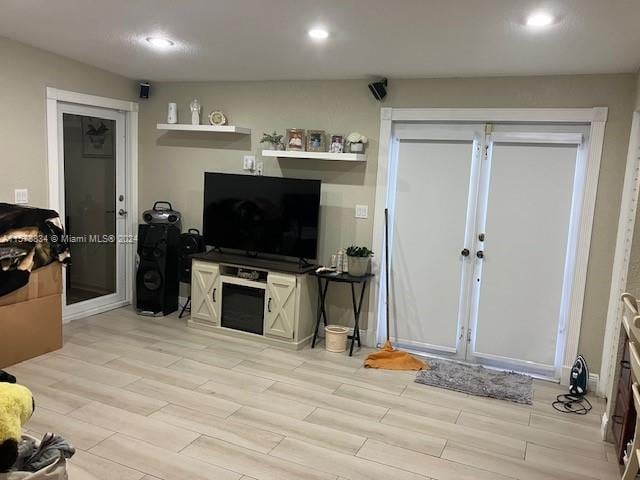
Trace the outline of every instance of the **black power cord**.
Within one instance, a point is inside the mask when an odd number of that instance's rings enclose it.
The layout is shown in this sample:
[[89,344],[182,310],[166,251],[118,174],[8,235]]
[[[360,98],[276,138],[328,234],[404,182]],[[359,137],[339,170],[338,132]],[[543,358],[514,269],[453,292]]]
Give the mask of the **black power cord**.
[[592,409],[592,405],[586,397],[582,395],[563,394],[556,396],[556,400],[552,404],[554,409],[562,413],[571,413],[579,415],[585,415]]

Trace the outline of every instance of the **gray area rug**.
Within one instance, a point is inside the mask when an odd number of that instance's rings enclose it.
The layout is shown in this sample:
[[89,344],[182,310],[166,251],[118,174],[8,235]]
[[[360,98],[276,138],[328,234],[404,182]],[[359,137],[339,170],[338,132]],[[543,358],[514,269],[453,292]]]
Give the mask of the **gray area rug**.
[[532,404],[533,392],[532,377],[517,373],[491,370],[479,365],[471,365],[444,359],[428,359],[431,370],[423,370],[418,372],[415,382],[427,385],[439,387],[478,396],[490,397],[525,404]]

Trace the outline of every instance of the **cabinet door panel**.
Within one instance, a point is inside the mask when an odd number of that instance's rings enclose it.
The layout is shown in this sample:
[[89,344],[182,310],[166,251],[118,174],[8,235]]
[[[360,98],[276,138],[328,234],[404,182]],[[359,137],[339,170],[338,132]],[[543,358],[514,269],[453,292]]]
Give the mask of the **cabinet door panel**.
[[294,333],[296,306],[296,277],[291,275],[272,274],[270,273],[267,279],[267,296],[265,310],[265,316],[264,333],[270,335],[291,339],[294,337]]
[[192,298],[191,311],[191,317],[215,325],[219,325],[221,308],[220,307],[221,298],[219,266],[216,264],[210,264],[198,262],[193,262],[192,275],[191,294]]

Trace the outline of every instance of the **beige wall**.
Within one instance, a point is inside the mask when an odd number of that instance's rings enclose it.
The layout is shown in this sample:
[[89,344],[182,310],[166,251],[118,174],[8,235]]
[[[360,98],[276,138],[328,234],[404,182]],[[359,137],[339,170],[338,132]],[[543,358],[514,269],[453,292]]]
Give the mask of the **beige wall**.
[[[323,183],[320,258],[324,262],[332,251],[354,242],[370,244],[372,240],[372,220],[353,219],[355,204],[368,204],[373,213],[378,142],[380,105],[371,98],[364,81],[346,81],[185,83],[159,83],[154,85],[151,99],[141,104],[140,133],[140,209],[148,208],[154,200],[168,199],[185,215],[185,227],[201,227],[203,171],[241,172],[242,156],[250,152],[257,153],[262,132],[276,130],[282,132],[289,127],[312,128],[345,133],[356,130],[370,137],[369,160],[365,165],[290,159],[264,159],[264,174],[321,179]],[[391,80],[385,106],[404,107],[581,107],[608,106],[609,110],[589,264],[580,348],[595,373],[599,370],[621,188],[624,171],[631,115],[635,99],[636,77],[630,74],[618,75],[445,79]],[[179,104],[180,122],[188,122],[188,103],[195,97],[199,97],[205,114],[216,108],[227,113],[231,123],[249,127],[254,131],[251,137],[164,133],[156,130],[155,123],[166,121],[166,106],[171,100]],[[349,322],[349,297],[339,294],[329,311],[333,321]]]
[[46,86],[84,93],[129,100],[136,98],[135,82],[90,66],[0,37],[0,123],[0,138],[2,175],[0,175],[0,201],[14,202],[14,188],[29,188],[30,205],[47,207],[48,201],[46,122]]

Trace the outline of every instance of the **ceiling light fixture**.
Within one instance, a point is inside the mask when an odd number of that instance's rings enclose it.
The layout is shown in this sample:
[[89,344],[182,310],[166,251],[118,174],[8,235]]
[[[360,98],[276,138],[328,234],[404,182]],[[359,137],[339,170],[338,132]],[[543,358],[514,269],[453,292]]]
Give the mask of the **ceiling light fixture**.
[[553,24],[555,20],[554,16],[548,13],[544,12],[538,12],[532,14],[528,16],[526,20],[526,24],[528,27],[539,28],[549,26]]
[[166,38],[160,37],[147,37],[146,40],[150,45],[158,49],[164,49],[169,48],[175,45],[176,44],[172,41]]
[[308,35],[313,39],[319,41],[327,39],[329,35],[329,33],[326,29],[320,28],[316,28],[309,30]]

